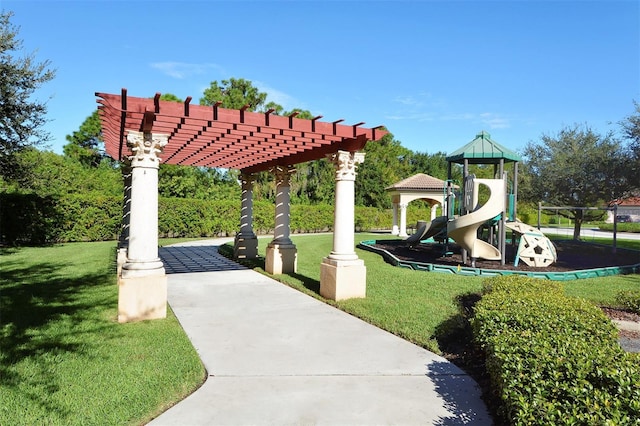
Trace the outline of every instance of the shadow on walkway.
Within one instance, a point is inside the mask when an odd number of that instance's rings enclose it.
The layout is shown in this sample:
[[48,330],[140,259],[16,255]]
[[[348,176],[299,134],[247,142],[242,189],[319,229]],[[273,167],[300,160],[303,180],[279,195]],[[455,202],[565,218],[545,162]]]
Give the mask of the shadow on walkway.
[[210,246],[181,246],[161,247],[159,250],[159,255],[164,265],[167,274],[226,271],[235,270],[245,270],[247,268],[226,258],[218,253],[218,246],[214,245]]

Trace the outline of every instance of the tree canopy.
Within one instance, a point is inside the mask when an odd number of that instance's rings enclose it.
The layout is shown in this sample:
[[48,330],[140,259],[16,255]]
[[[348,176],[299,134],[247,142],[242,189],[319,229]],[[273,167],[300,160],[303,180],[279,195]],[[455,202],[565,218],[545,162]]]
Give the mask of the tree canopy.
[[80,126],[78,130],[73,132],[71,135],[67,135],[66,139],[69,143],[62,148],[65,156],[76,160],[86,166],[97,166],[104,157],[102,149],[101,124],[98,110],[96,109]]
[[622,129],[623,136],[628,142],[628,152],[626,156],[628,160],[628,178],[630,185],[629,191],[631,195],[640,195],[640,103],[634,102],[635,109],[634,113],[625,118],[620,124]]
[[41,145],[50,139],[50,135],[41,128],[46,121],[46,114],[47,108],[46,101],[35,100],[33,95],[40,86],[54,78],[55,72],[50,66],[50,61],[37,62],[34,52],[26,55],[22,51],[22,41],[17,38],[18,29],[9,22],[13,14],[9,12],[0,11],[0,177],[6,177],[17,170],[14,154],[29,146]]
[[[629,187],[627,162],[623,145],[610,134],[600,135],[587,126],[576,125],[562,129],[555,135],[542,135],[539,143],[529,142],[524,149],[525,168],[528,174],[530,188],[529,199],[536,199],[553,206],[562,207],[599,207],[618,197],[622,196]],[[559,213],[574,220],[574,239],[579,239],[582,222],[586,220],[594,220],[602,217],[604,211],[575,209],[568,208]]]
[[212,106],[218,101],[222,102],[221,107],[232,109],[239,109],[249,104],[248,111],[258,111],[264,104],[267,98],[267,94],[258,90],[250,81],[242,78],[231,78],[228,80],[222,80],[220,84],[216,81],[211,82],[210,86],[204,90],[204,94],[200,101],[200,105],[205,105]]

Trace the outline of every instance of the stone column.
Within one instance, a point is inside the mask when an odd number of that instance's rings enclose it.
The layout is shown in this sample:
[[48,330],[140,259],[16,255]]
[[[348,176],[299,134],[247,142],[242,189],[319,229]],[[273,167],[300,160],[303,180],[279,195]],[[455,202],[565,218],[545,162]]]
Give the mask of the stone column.
[[258,254],[258,241],[252,227],[253,217],[253,192],[254,176],[250,174],[242,174],[240,178],[242,186],[241,214],[240,221],[240,232],[235,236],[234,247],[234,257],[237,259],[255,259]]
[[408,235],[406,231],[406,214],[407,204],[405,203],[401,203],[400,205],[399,203],[400,213],[400,223],[399,236],[402,237],[407,237]]
[[290,176],[296,171],[291,167],[282,167],[278,166],[271,170],[276,178],[276,193],[275,222],[274,239],[268,244],[266,252],[265,267],[266,272],[273,274],[279,274],[296,272],[297,268],[297,250],[290,238]]
[[129,235],[126,261],[123,265],[119,285],[118,320],[123,322],[166,317],[167,285],[164,267],[158,255],[158,180],[159,156],[167,142],[167,135],[128,131],[127,142],[134,154],[130,157],[131,167],[131,188],[129,222]]
[[394,202],[392,205],[392,207],[393,221],[391,234],[394,235],[398,235],[399,233],[398,220],[398,203]]
[[355,251],[354,236],[355,188],[356,166],[364,161],[364,153],[352,153],[345,151],[340,151],[329,156],[336,169],[336,182],[334,216],[334,228],[333,249],[329,255],[322,260],[320,275],[320,293],[323,297],[334,300],[362,297],[366,296],[366,268],[363,261],[359,259]]

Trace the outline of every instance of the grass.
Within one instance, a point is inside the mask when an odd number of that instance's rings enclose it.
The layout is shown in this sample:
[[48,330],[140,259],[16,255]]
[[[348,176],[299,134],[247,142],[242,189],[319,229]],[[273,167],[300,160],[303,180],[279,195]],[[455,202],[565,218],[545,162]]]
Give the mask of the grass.
[[194,349],[173,314],[169,311],[167,319],[127,324],[117,324],[117,288],[115,276],[115,242],[79,243],[40,248],[3,249],[0,253],[1,266],[0,275],[0,425],[79,425],[140,424],[147,421],[190,393],[204,381],[205,371]]
[[[115,279],[115,242],[77,243],[41,248],[0,249],[0,425],[143,424],[197,388],[204,380],[204,369],[194,349],[170,310],[167,319],[119,325],[116,320],[117,290]],[[466,343],[470,340],[465,321],[465,302],[477,297],[483,278],[412,271],[391,266],[374,253],[356,250],[367,266],[367,298],[328,303],[437,353],[447,352],[452,341]],[[332,234],[292,237],[298,249],[298,273],[276,277],[281,281],[319,299],[320,259],[332,250]],[[640,288],[640,275],[629,275],[565,282],[566,294],[589,299],[598,304],[613,305],[618,291]],[[379,238],[378,234],[356,234],[356,241]],[[264,253],[268,238],[259,238],[260,253]],[[177,240],[161,240],[164,246]]]

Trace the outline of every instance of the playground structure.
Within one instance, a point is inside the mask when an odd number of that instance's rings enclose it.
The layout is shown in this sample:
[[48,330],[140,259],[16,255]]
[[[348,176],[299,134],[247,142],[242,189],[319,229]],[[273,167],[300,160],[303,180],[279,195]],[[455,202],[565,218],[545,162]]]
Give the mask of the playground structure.
[[[537,229],[516,220],[517,184],[517,165],[520,158],[514,153],[501,146],[491,139],[489,134],[483,131],[477,135],[475,139],[448,157],[448,177],[443,211],[445,215],[433,219],[419,228],[417,232],[406,240],[411,246],[431,237],[442,242],[446,252],[449,239],[453,240],[461,247],[463,263],[467,264],[467,257],[471,258],[471,266],[475,267],[475,259],[482,259],[500,261],[503,266],[506,262],[506,231],[511,230],[511,244],[519,243],[515,252],[514,267],[521,261],[531,267],[546,267],[558,260],[555,248],[549,239]],[[494,164],[494,179],[479,179],[468,173],[468,164]],[[453,162],[462,164],[464,185],[457,195],[451,179]],[[509,182],[507,173],[504,168],[506,162],[513,163],[513,180]],[[481,186],[490,192],[481,196]],[[481,202],[481,198],[487,201]]]

